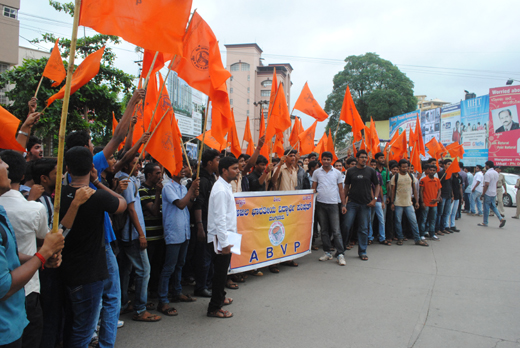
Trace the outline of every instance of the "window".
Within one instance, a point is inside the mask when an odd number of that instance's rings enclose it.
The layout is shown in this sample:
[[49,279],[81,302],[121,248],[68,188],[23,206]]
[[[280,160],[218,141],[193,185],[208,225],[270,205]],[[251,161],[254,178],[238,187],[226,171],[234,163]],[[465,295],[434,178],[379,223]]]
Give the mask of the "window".
[[269,90],[261,90],[261,96],[264,97],[270,97],[270,95],[271,91]]
[[15,19],[17,18],[17,10],[13,8],[6,6],[4,6],[3,10],[3,14],[6,18],[7,17]]
[[262,87],[271,87],[272,83],[272,81],[270,80],[266,80],[261,83]]
[[233,76],[231,76],[230,79],[230,81],[233,81]]
[[233,99],[230,99],[230,105],[233,105]]
[[[240,62],[236,63],[235,63],[230,66],[230,71],[249,71],[250,69],[250,65],[246,63]],[[248,79],[249,81],[249,77],[248,75]]]
[[250,99],[247,99],[247,105],[251,104],[250,103]]
[[239,71],[240,69],[240,63],[234,63],[236,64],[232,64],[230,67],[230,71]]
[[250,81],[250,75],[247,76],[247,81]]
[[246,115],[249,116],[250,112],[251,111],[247,110]]
[[250,87],[247,88],[247,93],[250,93]]
[[230,94],[234,93],[233,92],[233,88],[231,86],[230,90]]
[[268,103],[263,103],[262,105],[262,109],[267,110],[268,108]]
[[0,74],[8,70],[9,69],[9,65],[7,64],[0,63]]
[[250,65],[246,63],[241,63],[241,70],[244,71],[249,71],[250,69]]

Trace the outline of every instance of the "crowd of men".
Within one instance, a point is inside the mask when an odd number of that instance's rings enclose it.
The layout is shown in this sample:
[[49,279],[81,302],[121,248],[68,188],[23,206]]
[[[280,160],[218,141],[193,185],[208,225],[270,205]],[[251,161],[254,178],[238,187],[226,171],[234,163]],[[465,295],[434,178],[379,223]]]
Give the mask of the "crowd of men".
[[[29,102],[30,112],[18,135],[18,141],[28,149],[25,155],[11,150],[0,151],[0,347],[114,347],[118,327],[124,325],[119,316],[129,313],[134,321],[156,322],[167,316],[180,315],[172,303],[193,302],[200,298],[210,298],[207,317],[230,318],[234,314],[222,308],[233,302],[224,289],[236,290],[248,276],[263,276],[262,269],[231,276],[227,274],[231,257],[228,233],[237,233],[234,193],[246,191],[284,191],[310,189],[316,190],[316,220],[313,227],[313,250],[319,250],[315,239],[320,235],[324,254],[318,260],[325,261],[335,258],[340,266],[346,266],[345,253],[357,244],[359,259],[368,261],[367,248],[375,241],[386,246],[401,245],[412,237],[415,245],[428,247],[428,240],[439,241],[439,237],[459,231],[455,224],[463,212],[484,217],[480,226],[487,226],[491,209],[503,227],[507,220],[495,205],[498,188],[505,187],[504,180],[491,162],[476,167],[474,175],[460,162],[460,170],[449,177],[446,172],[452,160],[430,160],[424,164],[422,173],[414,170],[407,160],[388,161],[388,153],[379,152],[371,158],[364,149],[357,151],[356,156],[333,162],[333,153],[311,154],[302,159],[296,150],[290,149],[280,158],[269,160],[260,154],[265,139],[261,138],[253,155],[242,154],[237,159],[230,153],[207,149],[202,153],[200,175],[196,178],[197,161],[185,161],[179,173],[172,174],[149,156],[141,160],[138,151],[151,135],[145,133],[137,143],[126,142],[121,152],[116,150],[127,136],[130,140],[135,122],[131,112],[145,93],[138,89],[134,94],[111,140],[103,147],[93,147],[88,131],[74,131],[67,136],[58,233],[49,233],[52,229],[57,162],[54,158],[44,158],[41,141],[29,133],[41,115],[35,112],[36,100]],[[282,267],[278,264],[267,267],[270,272],[279,273]],[[282,265],[297,267],[298,263],[289,260]],[[222,248],[222,252],[214,252],[217,239]],[[193,296],[184,288],[194,286]]]

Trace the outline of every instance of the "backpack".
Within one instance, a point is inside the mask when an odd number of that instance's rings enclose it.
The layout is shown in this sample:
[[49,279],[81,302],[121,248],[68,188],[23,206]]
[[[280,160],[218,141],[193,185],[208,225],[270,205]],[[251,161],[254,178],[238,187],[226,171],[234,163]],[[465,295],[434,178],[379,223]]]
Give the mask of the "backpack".
[[[399,172],[398,171],[395,175],[394,195],[394,202],[391,203],[393,203],[395,202],[397,189],[399,174]],[[412,192],[413,194],[414,183],[414,179],[411,173],[408,173],[408,175],[410,176],[411,182]]]

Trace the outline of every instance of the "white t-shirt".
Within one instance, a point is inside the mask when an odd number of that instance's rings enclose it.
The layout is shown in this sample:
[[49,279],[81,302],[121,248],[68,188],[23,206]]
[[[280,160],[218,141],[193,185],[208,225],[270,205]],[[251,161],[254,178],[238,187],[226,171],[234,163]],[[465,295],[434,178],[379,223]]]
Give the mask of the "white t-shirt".
[[489,197],[493,197],[497,195],[497,183],[499,178],[499,174],[493,169],[495,168],[491,168],[487,170],[485,175],[484,176],[484,181],[485,183],[489,183],[489,185],[485,194],[485,195]]
[[343,184],[341,172],[332,167],[327,173],[322,167],[314,171],[312,178],[313,182],[317,182],[317,201],[321,203],[328,204],[336,204],[341,202],[339,193],[338,184]]
[[[474,190],[481,193],[483,192],[483,186],[484,178],[482,173],[481,171],[476,173],[473,179],[473,180],[471,188],[472,191],[474,187],[476,189]],[[476,188],[475,187],[478,181],[479,183],[479,184]]]

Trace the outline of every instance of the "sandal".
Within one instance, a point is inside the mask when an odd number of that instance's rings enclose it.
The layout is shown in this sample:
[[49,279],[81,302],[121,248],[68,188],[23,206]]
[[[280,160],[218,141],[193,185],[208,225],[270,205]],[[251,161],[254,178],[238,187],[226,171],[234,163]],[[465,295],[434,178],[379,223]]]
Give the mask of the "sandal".
[[225,298],[223,305],[225,306],[227,305],[231,305],[233,303],[233,299],[231,298]]
[[402,239],[398,239],[397,243],[395,244],[402,246],[403,244],[403,240]]
[[190,296],[191,295],[186,295],[181,293],[181,294],[173,296],[172,298],[172,302],[194,302],[198,299]]
[[424,247],[428,247],[429,245],[428,243],[422,240],[415,242],[415,245],[424,246]]
[[371,240],[369,240],[368,245],[374,244],[373,243],[373,241]]
[[237,275],[233,275],[230,277],[232,281],[239,283],[244,283],[245,281],[245,280],[244,276],[240,274],[235,274]]
[[319,247],[315,245],[312,245],[311,250],[315,250],[313,251],[319,250]]
[[230,280],[228,280],[225,286],[226,286],[226,288],[234,290],[240,289],[239,288],[238,284],[234,283]]
[[248,272],[250,274],[254,276],[262,276],[264,275],[263,272],[262,272],[258,270],[252,270]]
[[156,308],[156,307],[155,303],[151,302],[150,302],[146,304],[146,309],[149,310],[155,310]]
[[169,304],[161,303],[159,303],[158,308],[157,310],[161,313],[167,316],[177,316],[178,314],[177,310],[173,307],[170,307]]
[[127,305],[128,306],[124,309],[121,309],[120,311],[120,315],[123,315],[128,313],[132,313],[134,311],[133,307],[130,300],[129,302],[128,300]]
[[293,260],[289,261],[282,263],[287,266],[293,267],[297,267],[299,266],[298,263],[297,263]]
[[392,241],[391,240],[387,240],[387,245],[390,246],[392,245]]
[[345,250],[350,250],[354,247],[351,245],[347,245],[349,246],[345,247]]
[[278,267],[276,266],[269,266],[269,271],[272,273],[280,273],[280,271]]
[[408,241],[408,239],[406,238],[402,239],[405,241]]
[[234,315],[230,312],[225,310],[220,309],[212,312],[208,312],[207,315],[208,317],[221,318],[230,318]]
[[391,245],[391,243],[389,241],[385,240],[381,241],[380,240],[379,244],[386,245]]
[[[161,318],[161,317],[157,315],[149,313],[146,311],[145,311],[140,314],[134,314],[132,318],[132,320],[136,321],[151,322],[156,322],[162,319]],[[174,309],[176,314],[172,314],[174,315],[177,315],[176,310]]]
[[363,261],[368,261],[368,256],[365,254],[361,254],[363,255],[359,255],[359,258]]

